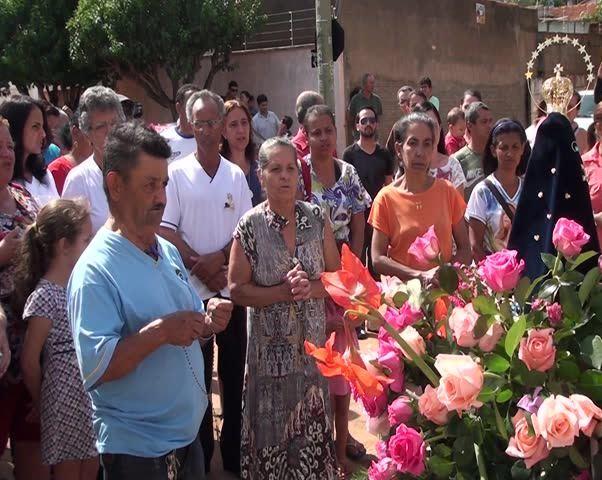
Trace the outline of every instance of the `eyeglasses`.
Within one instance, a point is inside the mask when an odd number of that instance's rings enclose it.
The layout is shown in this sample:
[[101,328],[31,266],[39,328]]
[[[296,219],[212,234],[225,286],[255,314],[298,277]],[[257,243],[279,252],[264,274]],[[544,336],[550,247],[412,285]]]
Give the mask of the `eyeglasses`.
[[374,124],[376,123],[376,118],[372,117],[363,117],[365,118],[361,118],[359,122],[361,125]]
[[215,120],[195,120],[192,124],[193,128],[196,130],[200,130],[205,127],[212,129],[216,126],[222,122],[222,119],[217,119]]

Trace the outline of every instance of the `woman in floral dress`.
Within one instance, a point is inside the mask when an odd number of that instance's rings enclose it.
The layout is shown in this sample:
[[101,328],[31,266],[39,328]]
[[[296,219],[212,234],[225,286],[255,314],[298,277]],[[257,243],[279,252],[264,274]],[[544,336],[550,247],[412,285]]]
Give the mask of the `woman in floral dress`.
[[[327,105],[316,105],[309,109],[305,118],[305,129],[308,133],[310,153],[303,161],[309,165],[311,173],[310,192],[305,191],[306,198],[310,198],[312,203],[320,206],[328,214],[339,251],[343,243],[347,243],[354,254],[360,259],[364,241],[365,211],[370,207],[371,199],[361,182],[355,168],[351,165],[332,156],[336,141],[336,129],[333,112]],[[348,383],[343,377],[336,377],[329,380],[335,419],[337,457],[341,468],[346,469],[346,455],[356,460],[365,454],[365,448],[348,434],[350,391]],[[343,326],[343,318],[344,310],[334,304],[331,300],[326,300],[326,329],[327,337],[332,331],[336,333],[334,349],[343,353],[347,346],[347,341]],[[352,341],[358,342],[355,331],[352,327],[349,333]]]
[[336,462],[329,415],[328,384],[320,374],[311,358],[305,354],[304,341],[323,344],[326,338],[324,300],[327,295],[319,279],[323,271],[333,271],[339,269],[339,258],[331,229],[320,207],[295,200],[298,171],[295,148],[288,140],[276,138],[264,142],[259,153],[260,178],[268,199],[250,211],[241,219],[235,233],[229,267],[229,283],[233,302],[251,307],[248,328],[248,344],[243,397],[243,414],[241,440],[241,478],[246,479],[328,480],[336,477]]

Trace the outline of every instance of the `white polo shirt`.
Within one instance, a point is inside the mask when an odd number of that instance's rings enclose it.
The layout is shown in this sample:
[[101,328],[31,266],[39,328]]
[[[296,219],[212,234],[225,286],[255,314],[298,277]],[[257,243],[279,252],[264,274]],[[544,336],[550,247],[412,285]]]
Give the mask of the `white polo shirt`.
[[109,211],[107,199],[103,187],[103,175],[101,170],[95,161],[93,155],[75,167],[67,174],[62,195],[65,198],[84,198],[88,201],[90,209],[92,226],[92,232],[95,234],[105,223],[109,216]]
[[[239,220],[252,206],[251,199],[252,195],[243,172],[238,166],[221,157],[219,167],[213,179],[204,170],[193,153],[169,165],[169,182],[167,186],[167,202],[161,225],[178,232],[189,246],[200,255],[212,253],[222,249],[230,242]],[[219,292],[211,292],[197,277],[191,276],[191,282],[203,300],[211,298],[219,293],[223,296],[229,297],[229,292],[227,288]]]
[[185,137],[178,133],[176,123],[172,123],[159,131],[161,135],[168,143],[172,151],[172,154],[168,162],[171,163],[179,159],[183,158],[196,151],[197,147],[195,137]]

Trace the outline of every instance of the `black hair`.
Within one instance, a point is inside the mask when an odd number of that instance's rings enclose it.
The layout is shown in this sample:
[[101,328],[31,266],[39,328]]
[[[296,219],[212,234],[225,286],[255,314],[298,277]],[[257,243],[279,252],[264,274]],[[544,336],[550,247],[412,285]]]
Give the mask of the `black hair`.
[[496,171],[498,167],[498,161],[491,151],[493,145],[497,143],[500,135],[511,133],[515,133],[519,135],[521,143],[524,144],[524,150],[519,164],[516,169],[516,174],[520,176],[526,172],[528,161],[531,151],[530,145],[527,140],[525,129],[520,122],[509,118],[502,118],[495,123],[489,135],[485,148],[483,158],[483,163],[484,175],[487,176]]
[[368,105],[361,108],[358,112],[355,117],[355,124],[359,123],[361,110],[362,111],[365,110],[368,110],[372,112],[373,113],[376,120],[378,123],[378,115],[373,107]]
[[404,143],[407,138],[407,132],[410,126],[414,124],[421,123],[425,125],[430,129],[433,140],[435,136],[435,128],[434,121],[429,117],[423,113],[415,113],[413,112],[403,117],[394,124],[393,129],[394,141],[397,143]]
[[[42,154],[31,154],[23,161],[24,152],[23,135],[25,125],[30,115],[34,108],[38,108],[42,114],[43,120],[43,126],[48,139],[48,129],[45,111],[42,103],[27,96],[21,95],[14,95],[0,105],[0,116],[4,117],[10,124],[9,128],[15,147],[15,162],[11,181],[24,179],[25,170],[30,172],[40,182],[45,183],[45,178],[47,170]],[[45,141],[44,148],[48,145]]]
[[178,90],[175,97],[175,102],[183,105],[186,97],[191,93],[202,90],[197,84],[188,83],[182,85]]
[[59,132],[59,135],[61,142],[66,149],[71,150],[73,147],[73,141],[71,133],[71,126],[68,124],[64,124],[61,128]]
[[595,145],[597,141],[597,139],[595,131],[595,123],[591,123],[587,130],[587,136],[588,148],[591,150]]
[[171,157],[171,149],[168,143],[162,136],[140,121],[135,120],[123,123],[115,127],[108,136],[103,159],[103,186],[110,204],[110,198],[106,180],[109,172],[116,172],[123,178],[127,179],[131,170],[137,166],[140,152],[156,157],[168,159]]
[[260,105],[260,104],[268,101],[268,99],[266,95],[264,94],[259,94],[257,97],[257,104]]
[[233,87],[237,87],[238,89],[238,84],[235,80],[231,80],[228,85],[228,89],[232,88]]
[[282,117],[282,121],[285,126],[286,126],[287,130],[290,130],[293,124],[293,120],[291,116],[286,115]]
[[444,132],[442,127],[441,118],[439,113],[436,107],[432,103],[428,101],[420,105],[416,105],[411,112],[417,113],[421,113],[426,114],[429,112],[433,112],[438,120],[440,128],[440,136],[439,141],[437,147],[437,151],[442,154],[447,155],[445,147],[445,143]]
[[242,90],[240,93],[240,96],[245,95],[251,102],[254,98],[254,97],[250,92],[246,90]]
[[[419,96],[423,99],[423,103],[429,102],[428,101],[428,99],[425,94],[418,90],[416,90],[412,92],[411,95],[415,95]],[[410,97],[411,99],[411,96]]]
[[426,76],[422,78],[421,78],[418,83],[419,86],[425,85],[429,87],[430,88],[432,88],[432,83],[431,79],[427,76]]
[[311,117],[318,117],[324,115],[329,116],[331,120],[333,125],[335,125],[335,119],[334,114],[332,110],[329,106],[324,104],[316,105],[309,108],[305,116],[304,126],[307,130],[307,126]]
[[480,90],[468,89],[464,91],[461,101],[462,104],[463,102],[465,97],[468,96],[473,96],[478,99],[479,102],[482,102],[482,96]]

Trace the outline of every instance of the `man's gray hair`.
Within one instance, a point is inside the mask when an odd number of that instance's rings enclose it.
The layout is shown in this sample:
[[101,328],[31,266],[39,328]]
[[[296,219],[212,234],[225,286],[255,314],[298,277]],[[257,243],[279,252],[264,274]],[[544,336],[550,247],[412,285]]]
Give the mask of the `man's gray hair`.
[[89,88],[81,95],[78,108],[80,112],[79,122],[79,126],[81,130],[87,133],[91,130],[91,124],[90,113],[97,111],[107,111],[109,110],[116,111],[119,117],[120,121],[125,121],[125,116],[121,104],[117,95],[112,89],[104,86],[97,85]]
[[318,92],[312,91],[304,91],[297,97],[295,109],[297,117],[298,123],[303,126],[306,114],[309,108],[315,105],[323,104],[325,103],[323,98]]
[[295,165],[298,166],[296,160],[297,154],[296,149],[292,142],[288,138],[284,137],[274,137],[263,142],[260,148],[258,155],[258,167],[260,171],[266,168],[269,162],[270,154],[272,150],[278,147],[282,147],[290,149],[292,155],[295,160]]
[[361,80],[361,84],[363,88],[367,83],[369,77],[374,77],[375,79],[375,75],[371,73],[364,73],[362,76]]
[[198,100],[202,100],[204,104],[208,101],[214,102],[217,107],[219,116],[222,119],[225,115],[225,108],[223,99],[218,94],[206,89],[202,89],[204,90],[197,91],[191,94],[187,101],[186,106],[186,115],[189,122],[193,121],[192,115],[193,113],[193,108],[195,104]]
[[467,122],[472,124],[476,124],[478,120],[480,110],[490,110],[488,106],[482,102],[472,102],[468,107],[465,116]]
[[414,91],[414,88],[410,86],[406,85],[405,85],[401,87],[400,87],[397,92],[397,97],[399,97],[399,95],[403,93],[405,94],[410,93]]

